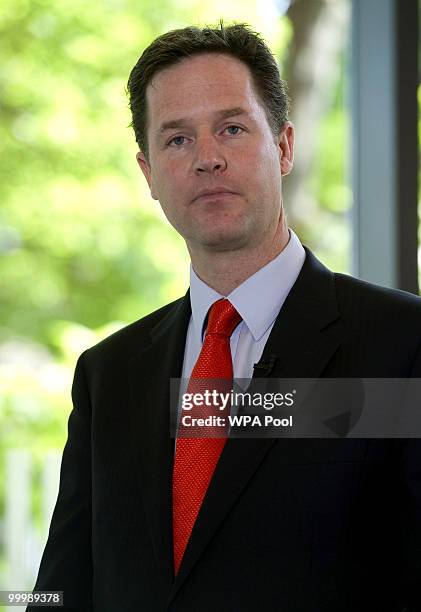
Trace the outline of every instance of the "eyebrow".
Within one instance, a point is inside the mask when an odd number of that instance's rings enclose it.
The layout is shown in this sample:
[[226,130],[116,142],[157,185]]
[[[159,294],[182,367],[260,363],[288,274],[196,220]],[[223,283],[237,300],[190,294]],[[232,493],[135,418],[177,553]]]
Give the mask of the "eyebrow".
[[[246,115],[248,114],[243,108],[239,107],[234,107],[232,108],[224,109],[220,110],[215,113],[215,118],[218,120],[227,119],[225,118],[241,115]],[[186,126],[188,122],[188,118],[182,118],[175,120],[171,120],[163,123],[157,131],[158,135],[159,135],[170,129],[176,129],[181,128]]]

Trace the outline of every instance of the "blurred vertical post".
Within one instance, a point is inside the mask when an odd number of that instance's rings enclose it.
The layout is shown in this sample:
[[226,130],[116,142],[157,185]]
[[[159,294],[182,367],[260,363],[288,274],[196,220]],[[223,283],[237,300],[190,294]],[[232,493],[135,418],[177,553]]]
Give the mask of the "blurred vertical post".
[[418,103],[417,99],[419,30],[418,25],[418,0],[352,0],[352,114],[354,222],[354,273],[366,280],[384,285],[418,293],[417,251],[418,247]]
[[[5,523],[5,544],[7,565],[5,589],[10,590],[21,590],[27,588],[27,579],[26,546],[28,541],[29,531],[31,496],[31,457],[29,451],[22,449],[13,449],[6,452]],[[18,610],[15,606],[12,610]]]

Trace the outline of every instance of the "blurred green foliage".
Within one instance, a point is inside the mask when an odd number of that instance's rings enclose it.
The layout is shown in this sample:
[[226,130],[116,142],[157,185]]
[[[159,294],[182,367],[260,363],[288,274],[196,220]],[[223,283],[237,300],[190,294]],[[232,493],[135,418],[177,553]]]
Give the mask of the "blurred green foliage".
[[[85,337],[78,347],[79,352],[102,336],[106,325],[117,326],[136,319],[185,292],[188,282],[188,259],[182,240],[168,225],[157,203],[152,200],[135,162],[136,147],[131,129],[125,89],[128,74],[145,46],[160,32],[191,23],[216,22],[221,15],[225,20],[249,21],[264,34],[277,54],[283,54],[288,37],[286,19],[268,19],[257,2],[236,2],[205,7],[197,3],[162,1],[108,0],[93,3],[44,0],[15,0],[0,4],[0,116],[0,254],[0,300],[1,304],[0,361],[7,364],[0,369],[0,442],[25,443],[28,431],[37,432],[36,440],[63,442],[63,407],[68,405],[69,381],[61,387],[66,399],[41,392],[35,361],[40,360],[73,370],[76,354],[66,363],[68,334],[77,329],[85,329]],[[26,394],[26,368],[36,373]],[[18,416],[22,405],[26,416]],[[58,438],[49,434],[60,431]]]
[[[128,74],[144,47],[160,32],[195,20],[196,7],[164,0],[159,3],[116,0],[92,3],[43,0],[15,0],[0,5],[0,92],[0,156],[0,230],[2,327],[0,331],[0,342],[16,335],[42,343],[59,356],[54,320],[67,320],[95,328],[111,321],[129,321],[180,295],[187,286],[187,257],[181,240],[165,223],[158,205],[149,198],[146,185],[140,177],[134,158],[136,149],[131,130],[126,129],[130,120],[124,89]],[[251,18],[256,11],[255,3],[237,3],[237,19]]]

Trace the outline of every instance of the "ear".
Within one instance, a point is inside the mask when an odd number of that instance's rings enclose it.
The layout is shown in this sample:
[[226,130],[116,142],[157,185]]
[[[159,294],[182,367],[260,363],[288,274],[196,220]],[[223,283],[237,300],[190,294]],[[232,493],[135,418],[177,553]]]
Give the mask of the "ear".
[[279,147],[280,164],[282,177],[288,175],[291,171],[293,167],[294,155],[294,145],[295,135],[294,126],[291,121],[286,121],[279,135],[278,143]]
[[145,177],[147,182],[153,199],[158,200],[158,198],[155,192],[153,179],[152,178],[152,174],[150,164],[143,152],[139,151],[136,155],[136,159],[139,166],[142,172]]

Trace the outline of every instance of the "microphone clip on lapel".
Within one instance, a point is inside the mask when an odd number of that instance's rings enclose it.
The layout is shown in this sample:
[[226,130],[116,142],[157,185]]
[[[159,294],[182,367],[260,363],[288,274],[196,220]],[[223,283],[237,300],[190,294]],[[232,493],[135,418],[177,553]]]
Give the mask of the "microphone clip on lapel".
[[253,374],[256,374],[260,376],[269,376],[273,369],[276,363],[277,359],[277,355],[272,354],[266,359],[261,359],[256,363],[254,364],[253,369]]

